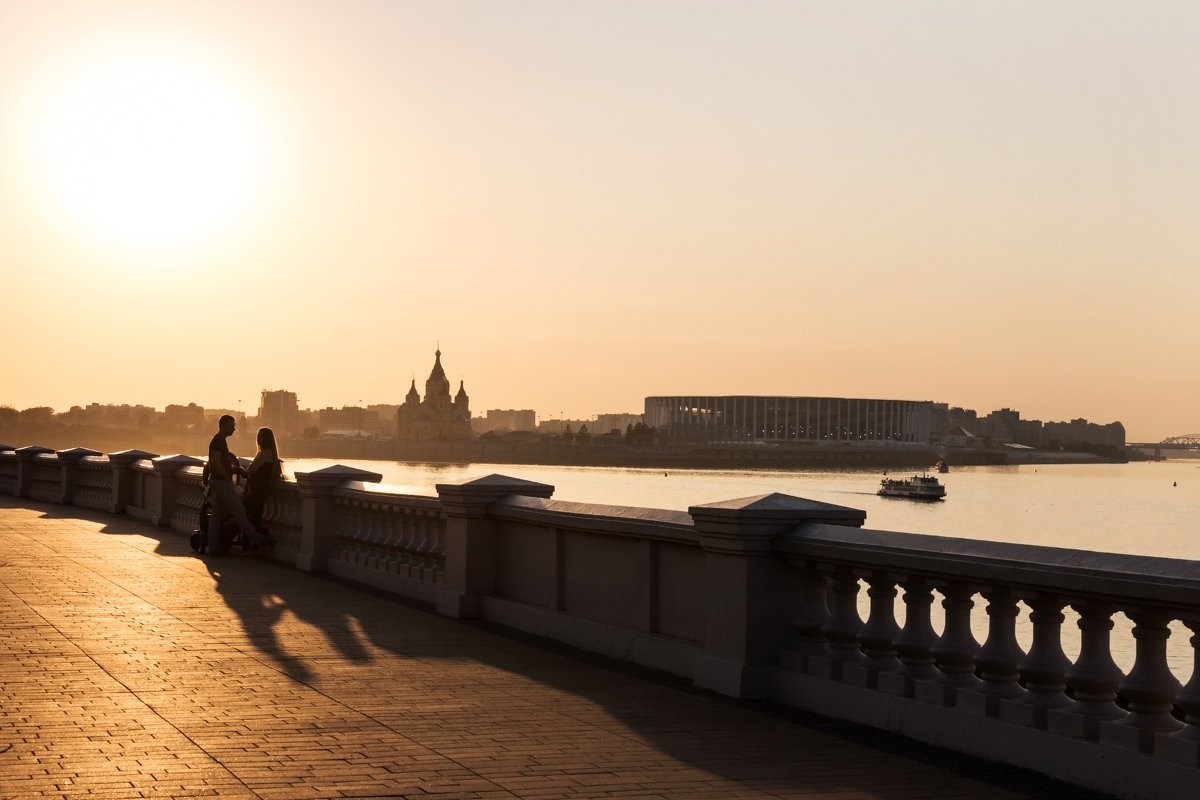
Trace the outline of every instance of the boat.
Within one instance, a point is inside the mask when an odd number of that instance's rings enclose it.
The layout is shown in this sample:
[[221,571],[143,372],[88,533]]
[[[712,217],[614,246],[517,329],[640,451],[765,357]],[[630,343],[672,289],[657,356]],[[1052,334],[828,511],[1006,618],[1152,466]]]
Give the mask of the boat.
[[898,497],[923,500],[942,500],[945,496],[946,490],[935,476],[922,475],[901,479],[883,478],[877,494],[886,497]]
[[935,468],[938,473],[944,474],[949,472],[949,465],[944,459],[937,462],[936,461]]

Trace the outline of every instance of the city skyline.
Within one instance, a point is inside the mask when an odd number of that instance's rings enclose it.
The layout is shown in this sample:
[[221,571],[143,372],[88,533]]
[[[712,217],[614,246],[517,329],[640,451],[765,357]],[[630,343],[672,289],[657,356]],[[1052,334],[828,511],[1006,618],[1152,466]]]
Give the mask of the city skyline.
[[1200,431],[1200,374],[1188,369],[1189,344],[1200,340],[1198,255],[1200,90],[1200,6],[1099,3],[693,3],[316,3],[0,2],[0,264],[11,343],[0,356],[0,404],[18,408],[137,401],[160,409],[185,397],[207,407],[251,407],[263,388],[289,388],[314,408],[399,402],[441,347],[451,383],[464,381],[476,409],[534,408],[541,419],[641,411],[644,397],[688,394],[912,398],[987,412],[1008,407],[1039,420],[1121,421],[1133,442]]

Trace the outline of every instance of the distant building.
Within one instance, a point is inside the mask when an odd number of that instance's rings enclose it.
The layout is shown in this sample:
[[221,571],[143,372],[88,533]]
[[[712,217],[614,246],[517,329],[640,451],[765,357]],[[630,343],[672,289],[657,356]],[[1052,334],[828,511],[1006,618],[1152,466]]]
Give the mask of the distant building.
[[933,402],[816,397],[723,396],[692,396],[688,397],[645,397],[644,423],[675,440],[732,444],[801,442],[862,444],[877,443],[929,445],[931,438]]
[[595,424],[591,428],[595,434],[606,434],[617,430],[622,437],[630,426],[635,426],[643,421],[643,414],[620,413],[618,414],[598,414]]
[[277,434],[288,434],[297,432],[300,428],[300,415],[296,393],[290,391],[276,390],[262,390],[258,415],[260,426],[272,428]]
[[1125,429],[1119,421],[1103,425],[1089,422],[1081,418],[1066,422],[1048,422],[1044,424],[1044,432],[1047,443],[1055,441],[1065,445],[1072,444],[1088,444],[1124,447],[1126,442]]
[[204,425],[204,409],[194,403],[190,403],[186,406],[175,404],[167,405],[162,415],[162,419],[168,426],[185,430],[203,429]]
[[119,405],[91,403],[82,410],[82,416],[88,423],[118,428],[131,428],[138,427],[156,419],[158,414],[157,410],[149,406],[124,404]]
[[396,428],[398,437],[402,439],[427,440],[444,440],[468,438],[472,435],[468,396],[461,380],[457,394],[452,399],[449,384],[440,361],[440,348],[435,353],[435,363],[425,386],[426,390],[423,400],[418,393],[414,378],[404,403],[396,411]]
[[345,406],[341,408],[326,407],[318,412],[319,428],[324,435],[333,436],[371,436],[376,435],[380,421],[378,413],[361,407]]
[[494,431],[537,431],[536,412],[531,409],[514,410],[510,409],[488,409],[483,424],[483,432]]
[[979,421],[980,433],[996,442],[1012,443],[1020,441],[1020,421],[1019,412],[1006,408],[993,411]]

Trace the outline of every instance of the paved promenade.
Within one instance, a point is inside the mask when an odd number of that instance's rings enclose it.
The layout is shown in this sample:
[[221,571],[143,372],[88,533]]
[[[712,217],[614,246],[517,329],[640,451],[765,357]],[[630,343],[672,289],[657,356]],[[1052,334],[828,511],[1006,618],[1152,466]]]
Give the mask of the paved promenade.
[[886,733],[696,691],[674,680],[534,642],[480,624],[451,620],[397,600],[250,557],[197,558],[182,535],[117,516],[0,497],[0,798],[447,798],[819,798],[823,800],[1016,800],[1021,797],[1097,800],[1099,796],[1020,771],[918,745]]

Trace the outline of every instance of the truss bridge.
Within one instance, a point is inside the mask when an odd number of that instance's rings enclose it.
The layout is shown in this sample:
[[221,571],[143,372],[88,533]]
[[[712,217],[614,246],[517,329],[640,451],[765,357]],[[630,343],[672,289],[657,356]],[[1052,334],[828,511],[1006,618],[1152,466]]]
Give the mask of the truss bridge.
[[1151,443],[1127,443],[1126,446],[1130,448],[1136,448],[1147,451],[1153,451],[1154,458],[1162,458],[1162,451],[1167,450],[1177,451],[1182,450],[1200,450],[1200,432],[1176,436],[1168,437],[1159,442]]

